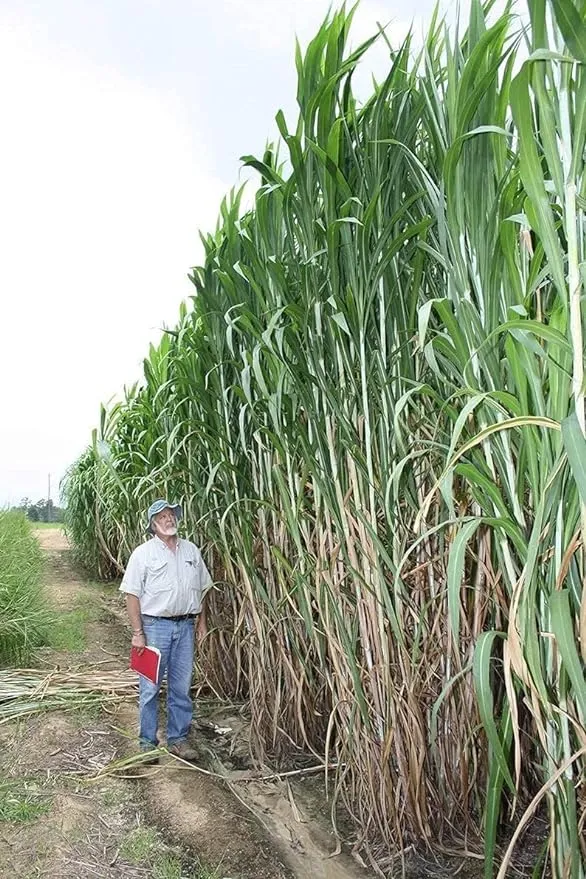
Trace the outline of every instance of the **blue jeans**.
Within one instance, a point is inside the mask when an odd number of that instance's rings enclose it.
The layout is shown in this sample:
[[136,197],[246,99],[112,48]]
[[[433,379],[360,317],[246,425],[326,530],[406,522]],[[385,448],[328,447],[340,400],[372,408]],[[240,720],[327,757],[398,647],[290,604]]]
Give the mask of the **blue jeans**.
[[175,621],[143,615],[142,620],[147,645],[158,648],[161,652],[161,658],[158,684],[154,684],[144,677],[139,676],[139,736],[142,746],[157,746],[158,700],[161,683],[167,673],[167,746],[187,739],[190,730],[193,713],[193,706],[190,694],[194,654],[194,619]]

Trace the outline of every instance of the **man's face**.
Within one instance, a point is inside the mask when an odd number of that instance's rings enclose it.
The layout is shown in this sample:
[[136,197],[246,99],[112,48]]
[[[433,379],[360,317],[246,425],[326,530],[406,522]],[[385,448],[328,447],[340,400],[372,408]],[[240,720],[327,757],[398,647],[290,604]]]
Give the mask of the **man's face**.
[[152,529],[157,536],[164,537],[174,536],[177,532],[177,527],[176,518],[173,510],[166,508],[152,518]]

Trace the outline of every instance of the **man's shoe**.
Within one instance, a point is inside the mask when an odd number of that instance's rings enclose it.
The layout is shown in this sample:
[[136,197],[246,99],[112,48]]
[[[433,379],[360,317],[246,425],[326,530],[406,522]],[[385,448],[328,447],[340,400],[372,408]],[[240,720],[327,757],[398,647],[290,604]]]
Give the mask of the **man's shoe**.
[[199,755],[196,750],[189,745],[186,741],[180,741],[168,746],[169,753],[186,761],[193,762],[197,760]]

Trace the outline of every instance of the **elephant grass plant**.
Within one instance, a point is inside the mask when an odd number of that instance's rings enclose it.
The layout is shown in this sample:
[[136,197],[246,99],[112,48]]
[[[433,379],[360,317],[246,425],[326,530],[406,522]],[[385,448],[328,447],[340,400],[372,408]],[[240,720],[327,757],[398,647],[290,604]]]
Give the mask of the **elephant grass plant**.
[[584,675],[586,624],[582,538],[586,500],[582,336],[585,100],[583,11],[570,0],[531,0],[525,33],[511,7],[491,19],[491,5],[473,0],[466,31],[452,33],[434,16],[423,48],[389,48],[389,73],[362,105],[352,95],[352,73],[372,40],[352,52],[345,49],[353,12],[332,13],[304,52],[297,48],[299,118],[293,128],[279,112],[280,145],[243,161],[261,175],[253,210],[242,214],[238,191],[223,201],[217,231],[204,237],[205,260],[191,275],[196,295],[145,361],[145,381],[103,417],[90,449],[72,469],[67,484],[70,530],[80,550],[103,572],[121,568],[140,533],[141,513],[153,497],[166,494],[183,501],[186,526],[206,547],[219,587],[213,596],[219,624],[202,651],[206,678],[218,694],[248,696],[252,719],[251,745],[258,759],[308,754],[339,767],[327,780],[334,820],[341,802],[356,826],[354,844],[381,875],[389,854],[416,840],[441,848],[462,843],[484,853],[486,878],[505,871],[514,851],[499,848],[516,825],[519,833],[541,807],[549,818],[548,848],[535,858],[535,874],[584,879],[586,701]]

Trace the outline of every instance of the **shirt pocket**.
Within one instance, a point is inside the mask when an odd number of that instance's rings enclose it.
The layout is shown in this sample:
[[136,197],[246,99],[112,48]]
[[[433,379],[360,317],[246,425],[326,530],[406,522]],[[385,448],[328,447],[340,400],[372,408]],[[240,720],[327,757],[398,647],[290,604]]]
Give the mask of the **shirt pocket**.
[[193,555],[185,559],[185,582],[189,591],[197,591],[199,587],[201,564],[201,560]]
[[158,561],[147,565],[145,585],[145,594],[152,596],[171,591],[172,586],[169,580],[168,569],[168,563],[165,561]]

